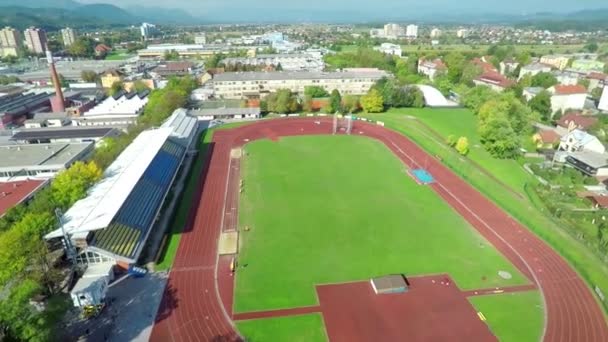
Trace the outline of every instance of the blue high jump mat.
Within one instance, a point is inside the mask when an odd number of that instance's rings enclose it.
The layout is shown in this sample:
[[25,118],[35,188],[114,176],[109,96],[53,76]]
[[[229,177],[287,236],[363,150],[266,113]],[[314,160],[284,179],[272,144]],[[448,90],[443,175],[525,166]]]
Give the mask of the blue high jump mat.
[[410,171],[412,175],[419,184],[430,184],[435,182],[433,181],[435,181],[433,177],[427,170],[423,169],[414,169]]

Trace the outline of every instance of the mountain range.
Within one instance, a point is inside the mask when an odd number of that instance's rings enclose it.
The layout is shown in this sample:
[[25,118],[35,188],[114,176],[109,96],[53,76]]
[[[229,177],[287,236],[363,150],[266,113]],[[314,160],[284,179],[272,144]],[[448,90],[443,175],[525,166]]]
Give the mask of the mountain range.
[[22,29],[29,26],[37,26],[49,29],[54,29],[66,26],[81,27],[96,27],[124,25],[136,25],[145,21],[160,24],[197,24],[201,22],[183,10],[140,6],[124,8],[109,4],[83,4],[73,0],[0,0],[0,25],[7,25]]

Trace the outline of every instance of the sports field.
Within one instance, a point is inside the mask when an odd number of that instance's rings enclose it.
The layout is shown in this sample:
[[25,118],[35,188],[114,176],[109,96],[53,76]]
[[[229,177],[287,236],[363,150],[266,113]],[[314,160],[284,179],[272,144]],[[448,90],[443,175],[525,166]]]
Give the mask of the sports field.
[[[314,285],[364,280],[376,275],[399,273],[414,275],[448,273],[462,290],[526,284],[527,280],[462,218],[431,189],[416,183],[406,172],[405,166],[380,142],[368,138],[352,136],[307,136],[282,138],[278,141],[262,140],[245,145],[246,155],[242,161],[241,172],[245,187],[239,206],[239,226],[251,228],[246,233],[241,229],[239,259],[241,267],[236,278],[234,312],[245,312],[316,305],[318,301]],[[238,323],[243,332],[268,329],[278,322],[262,319]],[[513,276],[509,280],[498,277],[498,271],[507,271]],[[293,326],[295,317],[285,317],[281,322]],[[537,331],[541,330],[542,319],[536,319],[534,325]],[[314,319],[307,318],[306,325],[314,324]]]

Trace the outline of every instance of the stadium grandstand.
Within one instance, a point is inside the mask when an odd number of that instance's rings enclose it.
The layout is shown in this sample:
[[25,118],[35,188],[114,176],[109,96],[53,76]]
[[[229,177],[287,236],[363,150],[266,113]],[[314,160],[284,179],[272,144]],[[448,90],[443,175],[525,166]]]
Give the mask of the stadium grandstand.
[[82,264],[113,263],[125,269],[137,262],[149,236],[186,155],[187,147],[192,144],[197,130],[196,119],[188,117],[175,118],[179,113],[174,115],[160,128],[143,131],[105,171],[102,179],[90,189],[87,197],[75,203],[62,217],[62,227],[46,235],[47,240],[63,238],[65,233],[77,250],[76,262]]
[[149,89],[141,92],[129,92],[121,91],[114,95],[107,98],[99,104],[90,110],[84,113],[84,117],[88,118],[92,117],[99,118],[110,118],[124,116],[138,116],[142,113],[144,108],[148,101]]

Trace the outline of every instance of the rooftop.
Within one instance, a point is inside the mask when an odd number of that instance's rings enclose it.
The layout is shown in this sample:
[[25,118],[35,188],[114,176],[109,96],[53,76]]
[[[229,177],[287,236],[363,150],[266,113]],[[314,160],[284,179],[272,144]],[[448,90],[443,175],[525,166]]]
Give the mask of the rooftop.
[[572,123],[579,128],[583,129],[587,129],[598,123],[598,118],[586,115],[576,114],[572,114],[568,114],[561,117],[557,124],[562,127],[568,128],[570,125]]
[[582,94],[586,94],[587,90],[584,86],[580,85],[568,85],[558,84],[553,87],[554,91],[552,92],[556,95],[567,95]]
[[345,79],[366,78],[379,79],[388,75],[386,72],[375,68],[373,71],[355,71],[329,72],[282,72],[278,71],[272,72],[230,72],[219,74],[214,77],[214,82],[239,81],[273,80],[302,80],[325,79]]
[[0,169],[7,168],[24,168],[34,166],[55,166],[67,164],[89,147],[93,143],[57,143],[55,144],[38,144],[16,145],[10,145],[0,146]]
[[578,152],[574,152],[569,154],[569,156],[585,164],[594,168],[599,168],[608,166],[608,153],[598,153],[590,151],[580,151]]
[[[172,128],[173,132],[170,136],[180,139],[188,139],[192,136],[193,130],[196,130],[198,121],[198,119],[192,116],[188,115],[188,110],[181,108],[175,110],[171,116],[163,123],[161,127],[168,127]],[[187,144],[191,143],[187,140]]]
[[[108,226],[129,195],[132,190],[172,132],[172,128],[160,128],[142,132],[119,156],[106,170],[102,179],[89,190],[87,197],[76,202],[63,216],[65,231],[72,234],[102,229]],[[61,229],[47,234],[46,238],[62,236]]]
[[4,215],[6,211],[20,203],[34,193],[44,185],[47,181],[41,180],[27,179],[29,180],[10,182],[0,182],[0,217]]
[[209,116],[238,115],[259,115],[261,111],[259,107],[255,108],[208,108],[196,110],[190,110],[188,114],[195,116]]
[[59,139],[82,138],[93,138],[104,137],[114,130],[114,128],[106,127],[87,127],[69,126],[67,127],[55,127],[49,128],[27,129],[18,131],[12,136],[11,140],[25,140],[48,139]]

